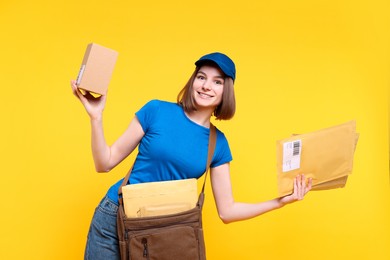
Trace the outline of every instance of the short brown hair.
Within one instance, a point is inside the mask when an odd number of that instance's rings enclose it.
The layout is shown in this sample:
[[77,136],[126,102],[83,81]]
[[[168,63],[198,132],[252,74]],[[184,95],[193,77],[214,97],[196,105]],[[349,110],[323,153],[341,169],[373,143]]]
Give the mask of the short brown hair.
[[[217,106],[213,114],[218,120],[228,120],[232,118],[235,114],[236,104],[234,90],[234,84],[233,79],[229,77],[225,77],[224,82],[224,86],[221,103]],[[185,111],[188,112],[196,111],[196,105],[193,96],[193,83],[198,72],[201,67],[197,67],[183,88],[179,93],[177,97],[177,103],[182,106]]]

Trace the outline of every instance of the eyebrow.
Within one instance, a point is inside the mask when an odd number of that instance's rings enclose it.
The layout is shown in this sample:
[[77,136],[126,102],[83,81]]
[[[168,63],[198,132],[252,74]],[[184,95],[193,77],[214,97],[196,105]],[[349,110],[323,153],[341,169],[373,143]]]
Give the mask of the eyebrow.
[[[200,73],[206,76],[208,75],[204,72],[200,70],[197,72]],[[221,75],[219,76],[214,77],[216,78],[224,79],[224,76]]]

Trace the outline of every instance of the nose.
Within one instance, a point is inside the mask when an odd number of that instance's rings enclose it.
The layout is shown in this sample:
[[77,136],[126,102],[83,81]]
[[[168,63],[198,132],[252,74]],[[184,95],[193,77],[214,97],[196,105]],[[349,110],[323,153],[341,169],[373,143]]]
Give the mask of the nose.
[[203,89],[206,90],[211,90],[211,83],[210,82],[206,80],[202,86]]

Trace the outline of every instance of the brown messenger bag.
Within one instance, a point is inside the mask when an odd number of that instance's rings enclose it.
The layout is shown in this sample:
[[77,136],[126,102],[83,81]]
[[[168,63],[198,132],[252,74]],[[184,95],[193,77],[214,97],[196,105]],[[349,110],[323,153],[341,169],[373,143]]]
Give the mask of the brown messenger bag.
[[126,217],[124,210],[122,194],[122,187],[126,185],[130,176],[131,169],[124,179],[118,192],[119,196],[119,205],[117,217],[117,230],[118,234],[121,258],[123,260],[143,260],[205,260],[206,256],[204,239],[202,225],[202,209],[204,201],[204,192],[207,175],[216,144],[216,128],[211,123],[209,141],[207,162],[205,176],[203,186],[198,198],[198,201],[195,207],[189,210],[174,214],[145,217],[134,217],[130,218]]

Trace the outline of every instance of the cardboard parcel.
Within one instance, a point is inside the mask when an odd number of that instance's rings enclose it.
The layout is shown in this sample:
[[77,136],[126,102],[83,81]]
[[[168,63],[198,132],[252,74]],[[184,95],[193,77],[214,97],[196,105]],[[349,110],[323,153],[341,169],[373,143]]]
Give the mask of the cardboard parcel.
[[285,139],[277,141],[277,170],[278,190],[279,196],[284,196],[292,193],[293,189],[293,179],[299,174],[304,174],[306,178],[312,178],[313,182],[313,186],[312,190],[324,190],[328,189],[341,188],[345,186],[349,175],[352,173],[354,152],[358,141],[359,135],[356,131],[356,121],[349,122],[310,133],[295,135]]
[[90,43],[87,47],[77,79],[76,83],[81,92],[84,94],[88,91],[95,97],[106,94],[108,87],[109,83],[111,79],[114,68],[118,55],[116,51],[94,43]]

